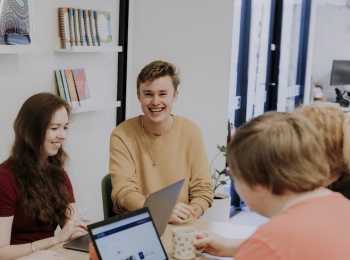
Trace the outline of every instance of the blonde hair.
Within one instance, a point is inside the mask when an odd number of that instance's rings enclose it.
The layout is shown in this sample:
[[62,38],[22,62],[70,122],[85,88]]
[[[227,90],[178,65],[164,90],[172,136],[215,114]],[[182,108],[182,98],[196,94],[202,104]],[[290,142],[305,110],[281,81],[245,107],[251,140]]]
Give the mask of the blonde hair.
[[305,118],[294,115],[290,113],[273,112],[269,112],[255,118],[238,129],[234,135],[228,147],[228,159],[232,176],[244,181],[248,186],[252,187],[259,185],[269,189],[272,194],[279,195],[283,194],[287,191],[296,192],[302,192],[315,189],[324,185],[329,178],[329,167],[326,161],[323,145],[319,143],[318,133],[314,128]]
[[304,116],[314,125],[321,136],[320,142],[321,141],[325,143],[325,149],[327,157],[327,160],[330,166],[331,176],[337,178],[341,177],[344,175],[349,174],[350,164],[350,120],[339,107],[327,106],[314,104],[312,105],[304,106],[297,109],[295,112]]

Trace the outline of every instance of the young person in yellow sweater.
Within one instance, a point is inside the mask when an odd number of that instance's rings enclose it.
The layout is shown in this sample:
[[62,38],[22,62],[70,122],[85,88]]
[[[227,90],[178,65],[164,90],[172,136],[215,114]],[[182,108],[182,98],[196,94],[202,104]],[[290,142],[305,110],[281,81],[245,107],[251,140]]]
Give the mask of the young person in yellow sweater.
[[305,117],[291,113],[270,112],[256,118],[239,128],[236,132],[228,147],[228,157],[230,169],[238,192],[251,209],[263,215],[271,218],[269,222],[259,227],[255,233],[237,248],[236,241],[227,239],[211,234],[198,234],[194,245],[199,249],[217,256],[233,256],[237,260],[276,260],[280,259],[291,260],[297,259],[342,260],[348,260],[350,253],[350,227],[348,223],[350,216],[350,202],[340,194],[325,188],[330,178],[330,171],[323,140],[319,132]]
[[179,78],[175,66],[165,61],[153,61],[142,69],[137,78],[137,96],[144,114],[133,118],[122,123],[113,130],[110,141],[110,160],[109,169],[112,179],[112,197],[115,212],[131,211],[143,207],[145,200],[148,195],[185,177],[185,182],[169,222],[175,224],[185,223],[190,218],[199,218],[212,203],[213,195],[209,173],[208,162],[200,130],[194,123],[187,119],[171,113],[173,105],[178,95]]

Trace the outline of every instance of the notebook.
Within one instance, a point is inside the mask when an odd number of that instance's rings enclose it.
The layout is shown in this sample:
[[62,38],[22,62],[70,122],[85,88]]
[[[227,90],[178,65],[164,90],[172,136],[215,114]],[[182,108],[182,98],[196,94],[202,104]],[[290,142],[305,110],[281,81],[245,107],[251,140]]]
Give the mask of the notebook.
[[[149,195],[146,200],[144,206],[148,208],[151,213],[157,232],[161,235],[163,234],[173,210],[180,192],[185,180],[182,179],[164,188]],[[70,241],[64,244],[63,247],[67,249],[75,250],[79,251],[88,252],[88,240],[89,242],[88,234]]]
[[148,259],[167,260],[168,258],[161,241],[151,215],[147,207],[122,216],[116,216],[100,222],[88,225],[88,231],[99,259],[108,260],[131,260]]

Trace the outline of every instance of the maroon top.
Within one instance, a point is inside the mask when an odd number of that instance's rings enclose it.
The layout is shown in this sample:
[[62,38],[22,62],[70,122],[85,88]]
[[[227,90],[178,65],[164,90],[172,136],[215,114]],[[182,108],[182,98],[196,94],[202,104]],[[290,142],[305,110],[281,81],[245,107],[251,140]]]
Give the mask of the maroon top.
[[[15,176],[11,170],[8,163],[0,164],[0,217],[5,217],[14,216],[11,234],[11,244],[16,244],[27,243],[42,239],[53,236],[57,225],[54,226],[46,225],[29,217],[25,214],[26,208],[20,206],[19,192],[20,192],[16,182]],[[64,172],[65,180],[65,184],[70,195],[69,199],[70,203],[74,202],[74,198],[72,186],[68,176]]]

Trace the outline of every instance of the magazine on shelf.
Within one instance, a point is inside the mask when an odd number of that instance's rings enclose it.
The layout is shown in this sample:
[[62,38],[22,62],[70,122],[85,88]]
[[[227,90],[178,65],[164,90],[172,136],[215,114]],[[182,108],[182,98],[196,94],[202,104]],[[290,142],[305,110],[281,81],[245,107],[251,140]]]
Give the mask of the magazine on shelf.
[[79,100],[81,102],[90,98],[90,93],[89,89],[87,85],[85,70],[83,68],[79,68],[77,69],[72,69],[73,77]]
[[77,68],[75,69],[61,69],[55,70],[55,74],[57,94],[71,105],[73,109],[81,109],[79,108],[85,109],[91,106],[92,102],[90,90],[87,84],[86,76],[84,68]]
[[29,11],[28,0],[23,0],[19,1],[13,0],[0,0],[0,45],[26,45],[31,43],[30,31],[29,20]]
[[96,18],[95,16],[96,22],[95,20],[96,28],[96,33],[98,36],[98,41],[99,41],[101,45],[111,45],[112,43],[112,30],[111,13],[106,11],[96,11]]

